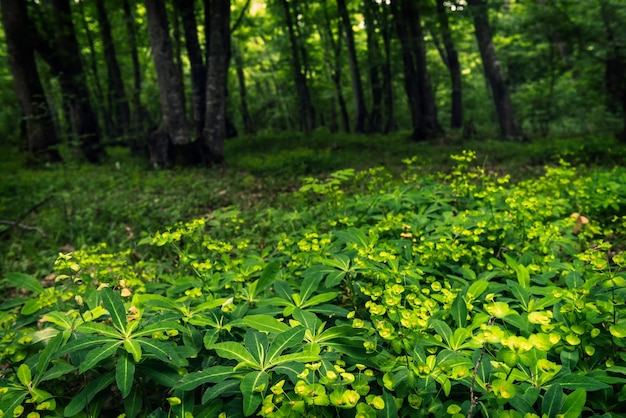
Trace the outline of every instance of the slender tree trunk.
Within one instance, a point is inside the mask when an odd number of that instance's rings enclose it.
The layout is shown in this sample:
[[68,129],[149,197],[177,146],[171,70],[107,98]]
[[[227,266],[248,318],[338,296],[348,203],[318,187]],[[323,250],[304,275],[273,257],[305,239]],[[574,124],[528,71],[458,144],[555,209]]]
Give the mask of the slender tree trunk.
[[504,139],[516,139],[523,138],[523,134],[516,120],[509,92],[495,49],[490,28],[489,21],[487,4],[486,0],[468,0],[474,23],[475,33],[483,64],[485,76],[490,86],[502,137]]
[[146,12],[148,20],[149,35],[157,77],[162,115],[160,124],[149,140],[151,151],[151,158],[154,164],[161,165],[173,162],[172,152],[169,148],[170,142],[176,145],[183,145],[189,143],[189,137],[186,127],[184,99],[184,93],[180,88],[182,83],[179,79],[179,74],[175,66],[171,42],[168,29],[167,16],[164,3],[158,0],[145,0]]
[[437,13],[444,46],[446,59],[444,61],[450,73],[452,89],[451,104],[451,128],[456,129],[462,128],[463,122],[462,87],[461,69],[457,51],[454,45],[448,19],[448,15],[444,4],[444,0],[437,0]]
[[95,163],[99,162],[105,153],[100,141],[100,131],[96,115],[90,103],[87,82],[81,60],[80,51],[73,25],[69,0],[52,0],[53,14],[55,22],[54,33],[56,33],[54,40],[56,47],[52,48],[48,40],[40,37],[37,44],[42,46],[43,55],[53,69],[55,73],[59,74],[59,82],[69,108],[69,121],[77,142],[81,144],[81,149],[83,154],[89,162]]
[[192,119],[193,119],[197,138],[201,138],[204,127],[204,122],[206,103],[206,77],[207,73],[202,50],[199,42],[194,8],[195,0],[177,0],[175,3],[180,12],[185,36],[185,43],[188,57],[190,61],[191,69],[191,97]]
[[103,39],[103,46],[108,75],[109,88],[108,89],[108,97],[111,104],[112,114],[114,118],[114,134],[122,134],[128,131],[130,124],[130,110],[127,98],[125,93],[123,80],[113,41],[110,23],[106,12],[104,0],[97,0],[96,5],[101,34]]
[[383,85],[383,93],[386,116],[383,128],[383,133],[387,134],[392,130],[394,122],[394,112],[393,89],[392,77],[391,56],[391,29],[389,12],[389,7],[386,5],[381,5],[380,12],[378,15],[378,19],[380,23],[379,27],[383,43],[384,55],[385,53],[384,62],[382,67]]
[[382,111],[383,89],[383,81],[381,78],[383,71],[383,59],[376,34],[376,9],[379,4],[372,0],[365,0],[363,8],[367,40],[367,49],[369,65],[370,83],[372,98],[372,104],[371,111],[368,118],[369,122],[368,132],[381,132],[382,128]]
[[432,91],[429,80],[419,11],[418,4],[410,0],[392,0],[391,5],[399,40],[401,45],[405,74],[405,86],[411,109],[414,129],[413,139],[417,141],[429,140],[437,137],[442,131],[437,119],[436,108]]
[[306,76],[303,70],[300,57],[298,43],[292,21],[290,6],[288,0],[281,0],[285,14],[285,19],[288,32],[291,49],[295,83],[299,101],[301,124],[301,129],[305,132],[309,132],[315,128],[315,114],[306,80]]
[[233,49],[235,60],[236,72],[239,86],[240,108],[244,129],[244,133],[249,134],[253,133],[252,122],[248,109],[248,99],[242,54],[239,46],[235,46]]
[[230,50],[230,0],[208,0],[205,7],[209,7],[211,19],[210,24],[209,53],[207,62],[206,95],[206,109],[204,133],[204,142],[208,149],[209,163],[218,164],[224,162],[224,144],[226,137],[226,90]]
[[[132,113],[132,123],[135,134],[142,131],[144,127],[142,122],[143,118],[142,115],[147,114],[141,103],[140,97],[141,93],[141,72],[138,53],[135,26],[135,19],[132,12],[129,0],[122,0],[122,5],[124,13],[124,19],[126,27],[127,37],[132,62],[133,74],[133,82],[131,91]],[[134,138],[131,142],[131,148],[135,149],[136,145]]]
[[338,11],[344,28],[349,64],[351,75],[353,95],[355,106],[355,133],[361,133],[365,132],[365,128],[367,113],[362,84],[356,51],[354,36],[350,19],[346,5],[345,0],[337,0]]
[[6,41],[10,69],[13,77],[13,81],[25,120],[27,145],[30,159],[34,162],[53,162],[62,159],[55,147],[59,142],[54,127],[54,123],[46,101],[43,88],[37,70],[34,54],[34,50],[30,33],[30,24],[27,12],[26,3],[22,0],[1,0],[0,5]]

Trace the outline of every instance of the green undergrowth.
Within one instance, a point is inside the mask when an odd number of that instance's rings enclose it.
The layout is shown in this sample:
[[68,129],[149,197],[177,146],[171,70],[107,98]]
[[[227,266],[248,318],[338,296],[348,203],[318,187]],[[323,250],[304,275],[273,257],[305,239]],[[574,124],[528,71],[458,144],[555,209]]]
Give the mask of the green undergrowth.
[[0,305],[0,408],[6,416],[236,417],[241,416],[290,417],[538,417],[623,416],[626,409],[626,215],[626,170],[620,167],[592,169],[574,166],[564,160],[546,167],[542,175],[512,183],[469,150],[452,155],[448,169],[430,175],[420,168],[420,158],[408,158],[398,174],[382,168],[336,170],[328,176],[307,176],[282,205],[243,210],[234,206],[212,210],[197,218],[152,231],[137,231],[125,244],[88,246],[60,254],[44,281],[19,272],[6,274],[4,287],[13,294]]

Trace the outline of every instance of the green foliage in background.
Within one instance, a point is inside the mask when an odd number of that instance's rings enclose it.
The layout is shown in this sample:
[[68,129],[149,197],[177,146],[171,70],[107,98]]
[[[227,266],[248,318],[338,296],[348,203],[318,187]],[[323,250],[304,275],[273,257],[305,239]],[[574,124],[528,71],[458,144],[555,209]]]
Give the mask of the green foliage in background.
[[469,150],[452,155],[452,168],[430,175],[419,168],[420,158],[406,159],[398,178],[384,168],[338,170],[326,177],[310,176],[283,203],[250,210],[223,208],[152,233],[140,232],[124,244],[87,246],[60,254],[44,282],[22,273],[5,273],[3,286],[8,295],[0,309],[0,408],[6,416],[203,416],[330,417],[428,416],[541,417],[618,416],[626,407],[626,267],[626,169],[574,167],[564,159],[546,167],[542,175],[511,184],[509,176],[495,174]]

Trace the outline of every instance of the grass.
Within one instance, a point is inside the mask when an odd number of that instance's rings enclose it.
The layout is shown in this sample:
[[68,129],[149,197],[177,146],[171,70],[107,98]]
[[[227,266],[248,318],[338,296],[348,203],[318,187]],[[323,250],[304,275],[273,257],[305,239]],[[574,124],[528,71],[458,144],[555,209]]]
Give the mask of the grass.
[[165,226],[204,215],[218,208],[235,206],[243,210],[256,210],[262,207],[288,205],[292,191],[300,187],[305,176],[325,177],[332,172],[347,168],[364,169],[381,165],[397,175],[403,168],[402,159],[416,155],[424,173],[449,170],[449,154],[466,149],[477,150],[479,160],[490,171],[513,174],[513,181],[536,176],[545,164],[552,164],[563,158],[577,165],[622,165],[626,160],[626,151],[608,138],[551,139],[528,144],[493,141],[462,142],[448,139],[449,144],[417,143],[408,140],[408,131],[387,136],[334,135],[319,133],[306,137],[301,134],[264,135],[230,140],[226,143],[227,166],[218,168],[176,168],[165,170],[152,170],[146,161],[134,158],[123,148],[110,148],[108,161],[98,167],[73,162],[35,169],[22,168],[20,156],[13,150],[3,150],[4,159],[0,160],[0,219],[37,227],[45,233],[45,238],[35,231],[0,225],[0,250],[3,254],[0,272],[21,271],[44,277],[57,253],[103,242],[114,248],[143,234],[162,230]]

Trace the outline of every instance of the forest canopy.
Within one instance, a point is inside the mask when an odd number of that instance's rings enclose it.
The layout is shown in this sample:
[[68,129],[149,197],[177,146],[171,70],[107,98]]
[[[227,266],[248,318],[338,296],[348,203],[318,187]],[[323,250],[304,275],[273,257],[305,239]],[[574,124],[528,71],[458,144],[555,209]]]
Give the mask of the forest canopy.
[[159,166],[174,162],[215,164],[224,161],[224,140],[229,136],[279,132],[332,132],[381,133],[410,129],[413,140],[471,139],[477,137],[498,137],[505,140],[525,140],[552,135],[615,132],[623,141],[626,99],[626,12],[618,0],[581,1],[405,0],[319,0],[211,0],[139,1],[135,0],[45,1],[2,0],[1,91],[0,133],[6,146],[19,146],[34,161],[57,161],[67,148],[77,148],[87,161],[98,162],[104,157],[106,145],[125,145],[138,155],[143,153]]

